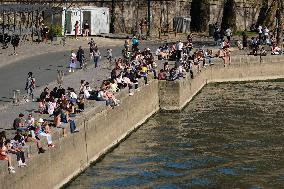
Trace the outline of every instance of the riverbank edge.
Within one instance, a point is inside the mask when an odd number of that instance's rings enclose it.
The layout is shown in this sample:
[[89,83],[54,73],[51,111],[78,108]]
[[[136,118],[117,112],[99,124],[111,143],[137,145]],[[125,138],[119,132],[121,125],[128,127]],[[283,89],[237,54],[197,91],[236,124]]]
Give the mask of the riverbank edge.
[[265,63],[257,63],[253,61],[249,62],[237,62],[231,63],[228,67],[224,67],[221,65],[215,65],[203,70],[198,74],[194,73],[197,75],[194,79],[187,77],[181,80],[169,82],[167,81],[160,81],[159,84],[160,111],[165,112],[172,112],[181,111],[197,94],[201,92],[202,88],[206,85],[212,83],[236,82],[253,81],[260,81],[280,79],[284,79],[284,64],[283,60],[277,59],[273,57],[266,59]]
[[[93,163],[100,160],[106,154],[112,150],[136,130],[149,118],[159,111],[180,111],[200,92],[205,85],[209,83],[263,80],[284,78],[284,64],[277,58],[277,60],[266,60],[267,63],[245,62],[236,62],[225,68],[220,65],[212,66],[195,75],[193,80],[188,77],[184,79],[176,81],[163,81],[151,80],[149,86],[142,85],[140,92],[136,92],[134,96],[128,96],[127,90],[122,91],[118,96],[121,101],[121,105],[113,110],[109,110],[103,105],[86,110],[76,121],[80,132],[75,134],[69,134],[67,137],[59,139],[56,143],[56,148],[48,150],[45,154],[35,156],[26,169],[17,169],[16,175],[10,175],[3,171],[0,174],[1,188],[5,189],[14,188],[34,188],[40,186],[44,189],[63,187],[76,177]],[[44,178],[44,186],[42,179]]]

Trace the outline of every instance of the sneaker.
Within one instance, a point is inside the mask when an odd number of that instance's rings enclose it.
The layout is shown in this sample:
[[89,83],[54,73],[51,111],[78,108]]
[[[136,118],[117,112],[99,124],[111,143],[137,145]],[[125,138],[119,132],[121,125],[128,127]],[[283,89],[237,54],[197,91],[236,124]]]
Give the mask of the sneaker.
[[15,171],[13,167],[11,165],[8,169],[9,173],[15,173]]
[[71,71],[74,73],[74,70]]
[[53,148],[56,146],[52,144],[49,144],[48,147]]
[[70,74],[71,70],[71,68],[69,71]]
[[80,132],[78,131],[80,130],[76,129],[72,132],[75,133]]
[[45,150],[43,148],[39,148],[38,154],[45,153]]
[[147,82],[146,86],[150,85],[148,84]]
[[139,88],[135,90],[139,92],[141,90]]
[[21,163],[20,167],[26,167],[28,165],[25,163]]
[[24,100],[27,102],[29,102],[29,99]]
[[133,96],[134,94],[133,93],[129,93],[129,96]]

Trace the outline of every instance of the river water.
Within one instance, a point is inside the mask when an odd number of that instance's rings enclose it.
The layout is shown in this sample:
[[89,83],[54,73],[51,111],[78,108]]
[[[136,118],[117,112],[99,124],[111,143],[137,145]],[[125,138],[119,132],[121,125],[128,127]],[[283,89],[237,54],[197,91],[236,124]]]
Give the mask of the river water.
[[284,188],[284,152],[283,148],[284,140],[284,82],[272,82],[212,84],[205,87],[187,107],[180,113],[159,113],[153,117],[123,143],[100,162],[92,166],[67,186],[68,189],[87,188],[193,188],[249,188],[253,189],[264,188]]

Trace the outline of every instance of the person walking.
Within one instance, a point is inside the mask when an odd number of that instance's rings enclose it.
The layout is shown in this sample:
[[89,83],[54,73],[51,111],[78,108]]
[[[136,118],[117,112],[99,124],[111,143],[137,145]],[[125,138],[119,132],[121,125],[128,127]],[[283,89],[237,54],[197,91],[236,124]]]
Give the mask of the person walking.
[[77,57],[76,55],[77,60],[80,64],[80,68],[82,69],[84,65],[83,66],[85,58],[84,51],[81,46],[80,46],[77,52]]
[[72,49],[70,59],[69,69],[69,72],[74,72],[74,71],[76,67],[76,62],[77,60],[76,55]]
[[112,50],[113,49],[107,49],[107,57],[106,55],[108,62],[109,60],[109,68],[111,71],[113,57]]
[[95,68],[97,68],[97,65],[101,57],[100,51],[99,51],[97,47],[93,52],[94,56],[94,60]]
[[33,74],[34,73],[30,72],[28,73],[28,77],[26,81],[26,85],[25,89],[27,93],[27,97],[26,99],[27,103],[29,100],[29,96],[31,96],[32,100],[33,101],[34,101],[34,97],[35,81],[35,77],[34,79]]
[[19,46],[20,38],[18,35],[13,35],[12,38],[11,43],[13,47],[14,51],[13,55],[18,55],[16,51],[16,48]]
[[88,41],[88,43],[90,51],[90,59],[93,59],[93,55],[94,51],[97,47],[97,45],[92,37],[89,43]]

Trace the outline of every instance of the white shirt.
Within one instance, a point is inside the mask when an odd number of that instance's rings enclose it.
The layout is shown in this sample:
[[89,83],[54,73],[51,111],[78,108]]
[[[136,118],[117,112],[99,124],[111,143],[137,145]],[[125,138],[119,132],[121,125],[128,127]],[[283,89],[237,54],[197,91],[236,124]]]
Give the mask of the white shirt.
[[54,111],[56,106],[56,102],[48,102],[48,113],[49,115],[53,114]]
[[264,29],[264,35],[267,36],[269,35],[269,31],[266,27],[266,29]]
[[77,94],[73,92],[70,92],[70,98],[75,99],[77,99]]
[[262,33],[262,26],[259,26],[258,28],[258,32],[261,33]]
[[229,27],[226,31],[226,36],[231,36],[232,34],[231,28],[230,30]]
[[34,120],[36,120],[32,117],[30,118],[28,118],[25,122],[26,126],[30,126],[34,125]]
[[76,54],[74,52],[71,54],[71,58],[69,59],[73,60],[76,60]]
[[90,98],[91,95],[90,94],[88,90],[84,90],[84,96],[86,99]]
[[183,43],[181,42],[180,41],[177,45],[177,50],[180,50],[178,51],[182,50],[183,47]]

